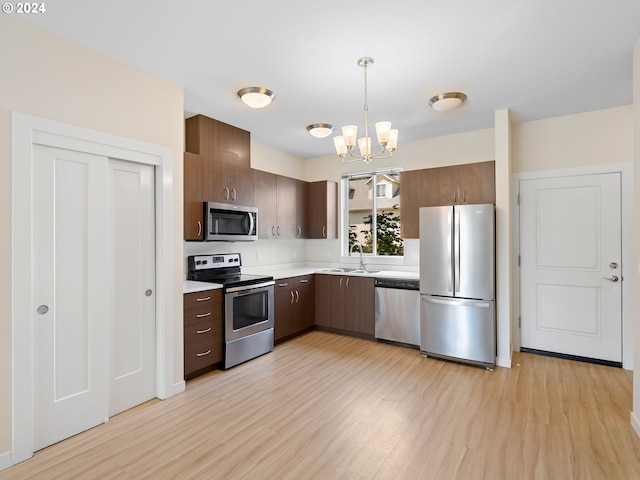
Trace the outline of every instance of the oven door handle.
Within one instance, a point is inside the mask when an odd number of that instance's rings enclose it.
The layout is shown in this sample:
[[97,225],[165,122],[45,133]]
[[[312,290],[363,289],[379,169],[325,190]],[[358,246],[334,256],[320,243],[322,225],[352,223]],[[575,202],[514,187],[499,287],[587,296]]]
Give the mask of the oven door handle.
[[260,288],[263,288],[275,285],[275,281],[269,281],[263,283],[248,285],[244,285],[235,287],[227,288],[225,293],[233,293],[237,292],[248,291]]

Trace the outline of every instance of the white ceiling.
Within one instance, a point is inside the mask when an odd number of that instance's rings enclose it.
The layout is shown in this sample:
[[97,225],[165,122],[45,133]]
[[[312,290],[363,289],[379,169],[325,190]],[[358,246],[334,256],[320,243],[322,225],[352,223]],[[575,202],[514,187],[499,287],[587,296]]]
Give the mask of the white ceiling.
[[[355,63],[360,56],[373,56],[375,61],[368,74],[370,123],[389,119],[400,130],[399,149],[407,141],[493,126],[495,110],[510,108],[515,121],[525,121],[623,105],[632,104],[632,49],[640,34],[640,0],[408,0],[325,0],[317,3],[300,0],[112,0],[106,1],[68,0],[44,3],[48,11],[20,18],[185,87],[185,117],[201,113],[250,131],[254,141],[306,158],[334,153],[332,138],[314,139],[304,128],[314,122],[333,123],[336,127],[354,123],[363,128],[363,70]],[[244,86],[264,86],[278,95],[270,107],[257,111],[245,106],[235,93]],[[425,104],[430,96],[447,91],[463,91],[470,97],[460,110],[437,114]]]

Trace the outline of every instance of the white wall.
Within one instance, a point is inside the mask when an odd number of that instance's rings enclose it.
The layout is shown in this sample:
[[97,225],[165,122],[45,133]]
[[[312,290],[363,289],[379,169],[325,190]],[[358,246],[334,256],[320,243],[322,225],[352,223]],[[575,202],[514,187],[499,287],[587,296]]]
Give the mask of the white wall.
[[[11,449],[11,261],[12,257],[11,233],[6,226],[11,224],[11,111],[17,111],[159,145],[167,146],[174,152],[174,225],[182,225],[182,164],[184,117],[182,88],[39,29],[10,15],[0,15],[0,63],[2,71],[0,75],[0,219],[6,228],[0,229],[0,469],[3,459]],[[168,314],[175,319],[176,335],[176,382],[182,381],[182,297],[181,290],[182,232],[179,228],[175,233],[173,243],[175,266],[175,311]]]

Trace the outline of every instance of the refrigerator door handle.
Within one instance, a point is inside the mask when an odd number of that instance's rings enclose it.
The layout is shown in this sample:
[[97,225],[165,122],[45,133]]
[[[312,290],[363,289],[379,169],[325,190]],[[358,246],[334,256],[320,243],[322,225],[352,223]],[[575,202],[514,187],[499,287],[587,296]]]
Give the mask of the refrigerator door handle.
[[443,299],[421,295],[421,301],[425,303],[442,304],[444,305],[461,306],[488,308],[491,306],[491,302],[485,301],[474,300],[458,299]]
[[452,238],[452,229],[453,213],[452,208],[448,213],[447,218],[449,227],[448,231],[447,246],[447,265],[449,265],[447,276],[447,292],[453,292],[454,285],[453,284],[454,279],[453,278],[453,242],[455,237]]
[[454,280],[454,292],[460,292],[460,215],[457,209],[454,208],[455,212],[454,217],[454,263],[454,274],[453,272]]

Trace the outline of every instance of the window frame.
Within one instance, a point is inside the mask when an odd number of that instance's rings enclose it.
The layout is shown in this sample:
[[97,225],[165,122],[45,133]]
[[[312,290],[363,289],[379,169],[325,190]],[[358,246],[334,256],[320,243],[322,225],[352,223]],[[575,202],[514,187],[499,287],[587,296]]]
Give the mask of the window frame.
[[[377,192],[377,176],[384,175],[397,175],[399,179],[403,167],[394,167],[390,168],[377,169],[359,172],[351,172],[342,174],[340,183],[341,213],[339,233],[341,241],[342,256],[349,256],[349,220],[350,216],[349,205],[349,184],[351,180],[361,179],[371,177],[376,187],[372,188],[372,208],[371,212],[372,216],[372,239],[373,253],[364,253],[363,255],[369,258],[388,259],[403,259],[404,255],[378,255],[377,251],[378,245],[376,216],[378,199]],[[390,184],[391,194],[393,194],[393,186]],[[402,206],[400,202],[400,215],[402,210]],[[373,194],[374,190],[377,194]],[[400,239],[404,242],[404,238]]]

